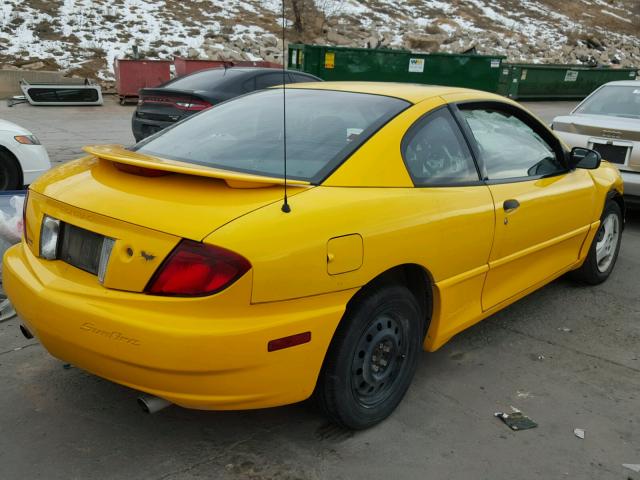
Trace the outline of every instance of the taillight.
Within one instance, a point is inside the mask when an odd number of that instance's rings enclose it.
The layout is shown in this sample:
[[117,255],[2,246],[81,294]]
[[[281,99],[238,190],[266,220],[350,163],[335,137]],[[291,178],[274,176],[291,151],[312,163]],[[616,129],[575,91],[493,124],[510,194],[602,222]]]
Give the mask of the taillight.
[[28,244],[27,228],[26,215],[29,196],[29,190],[27,190],[26,193],[23,205],[22,219],[22,223],[23,237]]
[[135,175],[141,176],[152,177],[156,177],[168,175],[172,173],[168,171],[142,167],[134,165],[126,164],[118,162],[113,162],[116,168],[121,171]]
[[181,110],[188,111],[200,111],[213,106],[210,102],[200,99],[188,97],[163,96],[159,95],[157,96],[142,96],[138,101],[138,105],[141,106],[147,104],[159,104],[168,106],[172,106]]
[[215,246],[188,240],[182,240],[159,268],[145,289],[147,294],[170,296],[202,296],[214,294],[230,286],[251,268],[249,261],[234,252]]
[[212,104],[203,100],[189,100],[185,101],[176,101],[175,106],[182,110],[191,111],[199,111],[203,110],[212,106]]

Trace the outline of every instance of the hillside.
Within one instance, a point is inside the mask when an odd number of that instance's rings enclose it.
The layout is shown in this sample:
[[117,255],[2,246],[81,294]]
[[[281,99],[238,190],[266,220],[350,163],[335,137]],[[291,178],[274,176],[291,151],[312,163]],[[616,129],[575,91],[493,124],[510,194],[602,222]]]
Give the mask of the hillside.
[[[640,66],[640,2],[633,0],[409,0],[401,2],[386,0],[287,0],[287,40],[354,46],[379,46],[426,51],[462,52],[474,48],[477,53],[504,54],[512,61],[547,62]],[[71,74],[94,77],[106,81],[113,79],[112,63],[114,58],[131,56],[135,45],[146,58],[190,57],[281,61],[280,1],[275,0],[4,0],[0,6],[0,63],[3,68],[61,69]]]

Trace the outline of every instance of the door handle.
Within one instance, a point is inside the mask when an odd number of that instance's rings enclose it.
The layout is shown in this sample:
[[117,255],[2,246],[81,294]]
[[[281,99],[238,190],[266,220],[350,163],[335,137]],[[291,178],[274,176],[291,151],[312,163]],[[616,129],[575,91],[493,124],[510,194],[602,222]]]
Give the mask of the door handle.
[[507,199],[509,200],[505,200],[503,204],[503,208],[506,213],[509,213],[517,209],[520,205],[520,203],[515,199]]

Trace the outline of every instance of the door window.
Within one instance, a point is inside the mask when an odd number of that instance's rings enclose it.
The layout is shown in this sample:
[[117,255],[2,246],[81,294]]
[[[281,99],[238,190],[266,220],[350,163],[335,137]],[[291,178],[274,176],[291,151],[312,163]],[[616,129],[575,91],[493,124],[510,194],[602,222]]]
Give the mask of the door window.
[[292,82],[297,83],[314,82],[318,81],[316,79],[310,76],[305,75],[296,73],[290,73],[290,76],[292,80]]
[[408,170],[416,186],[426,186],[460,184],[479,181],[477,170],[469,149],[453,117],[447,108],[443,108],[424,117],[411,127],[402,143],[402,154]]
[[555,149],[526,123],[508,111],[480,108],[482,109],[464,109],[460,111],[468,125],[476,141],[487,178],[493,180],[547,176],[553,175],[566,171],[564,165],[559,161]]

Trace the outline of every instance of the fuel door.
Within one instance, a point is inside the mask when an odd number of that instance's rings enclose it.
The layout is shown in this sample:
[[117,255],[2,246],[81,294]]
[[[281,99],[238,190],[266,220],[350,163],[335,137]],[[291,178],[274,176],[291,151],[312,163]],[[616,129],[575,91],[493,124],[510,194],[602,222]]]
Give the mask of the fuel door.
[[358,234],[351,234],[332,238],[327,242],[327,270],[329,275],[336,275],[357,270],[362,266],[363,258],[363,242],[362,237]]

